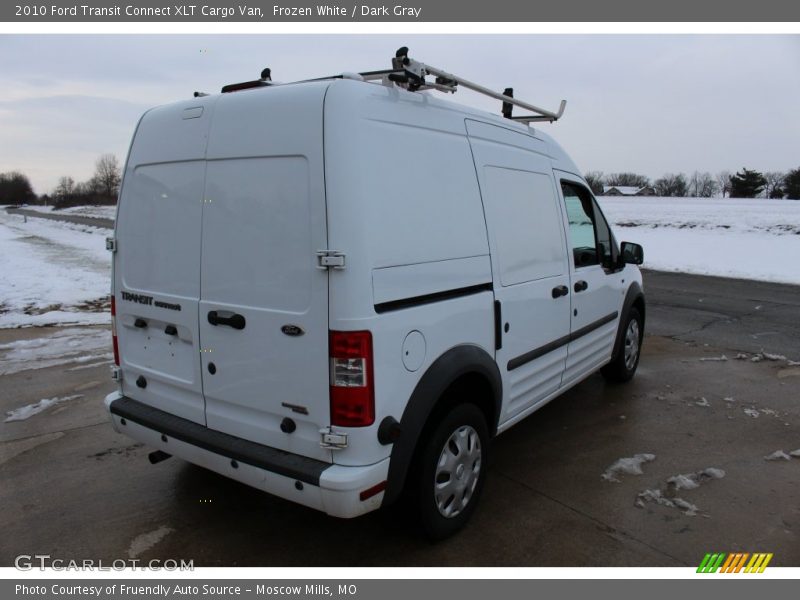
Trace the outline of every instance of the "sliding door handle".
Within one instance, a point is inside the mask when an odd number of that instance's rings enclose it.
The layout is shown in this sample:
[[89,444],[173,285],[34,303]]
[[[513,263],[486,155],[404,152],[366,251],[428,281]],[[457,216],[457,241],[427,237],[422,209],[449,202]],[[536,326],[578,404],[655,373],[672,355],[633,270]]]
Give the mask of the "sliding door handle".
[[553,299],[565,296],[569,293],[568,287],[564,285],[560,285],[553,288],[551,292]]

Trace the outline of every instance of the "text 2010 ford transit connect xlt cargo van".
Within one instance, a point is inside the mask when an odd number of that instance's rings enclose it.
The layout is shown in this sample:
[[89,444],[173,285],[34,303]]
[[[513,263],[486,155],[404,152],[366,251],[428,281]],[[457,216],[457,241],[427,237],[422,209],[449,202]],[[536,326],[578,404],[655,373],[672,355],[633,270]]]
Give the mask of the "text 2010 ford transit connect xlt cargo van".
[[577,167],[552,139],[527,123],[561,116],[541,110],[530,117],[511,117],[511,106],[531,106],[509,98],[503,118],[437,98],[424,90],[485,89],[409,59],[402,48],[391,70],[280,85],[258,80],[148,111],[138,123],[126,164],[114,236],[107,241],[113,256],[112,310],[118,391],[105,399],[115,429],[156,449],[153,462],[172,454],[267,492],[339,517],[355,517],[389,503],[409,491],[427,534],[438,539],[459,529],[473,512],[484,482],[490,440],[597,370],[616,380],[629,380],[637,368],[646,312],[640,274],[641,246],[624,242],[621,249]]

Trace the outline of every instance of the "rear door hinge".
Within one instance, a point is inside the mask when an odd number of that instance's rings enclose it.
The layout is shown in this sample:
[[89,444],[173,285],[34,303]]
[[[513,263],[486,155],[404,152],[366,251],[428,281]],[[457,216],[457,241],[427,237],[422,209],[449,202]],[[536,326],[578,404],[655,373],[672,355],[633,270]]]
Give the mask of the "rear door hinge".
[[345,254],[341,252],[330,250],[321,250],[316,253],[318,262],[318,268],[323,269],[329,269],[331,268],[340,270],[345,268]]
[[334,431],[329,427],[320,429],[321,438],[320,447],[331,450],[339,450],[347,448],[348,444],[348,434]]
[[107,237],[106,240],[106,250],[107,250],[113,253],[117,251],[117,241],[115,237]]

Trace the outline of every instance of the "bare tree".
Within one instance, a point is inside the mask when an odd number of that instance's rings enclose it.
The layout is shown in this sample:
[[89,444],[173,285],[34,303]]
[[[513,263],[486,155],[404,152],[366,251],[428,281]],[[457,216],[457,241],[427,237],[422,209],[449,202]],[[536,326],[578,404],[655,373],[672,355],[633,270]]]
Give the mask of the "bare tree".
[[688,195],[692,197],[708,198],[714,196],[717,191],[717,183],[709,172],[702,172],[695,171],[692,175],[689,180]]
[[32,202],[36,197],[29,180],[25,174],[17,171],[0,173],[0,203],[6,204],[20,204]]
[[69,176],[63,176],[59,178],[58,183],[53,193],[54,196],[59,199],[67,199],[74,195],[76,186],[74,179]]
[[590,171],[585,174],[584,178],[592,191],[595,195],[599,195],[603,193],[604,189],[604,176],[602,172],[596,171]]
[[717,173],[716,177],[716,181],[718,188],[718,190],[721,194],[724,199],[726,194],[730,194],[731,185],[730,181],[731,175],[730,171],[724,170]]
[[764,176],[767,182],[764,191],[765,198],[775,198],[779,199],[784,197],[785,193],[783,188],[786,175],[786,173],[780,172],[766,172]]
[[654,182],[655,191],[658,196],[673,197],[686,197],[688,190],[688,186],[685,175],[680,173],[678,174],[666,174],[661,178]]
[[94,184],[100,192],[104,196],[109,199],[116,199],[119,189],[121,178],[119,162],[115,155],[111,154],[105,154],[99,157],[95,165],[96,169],[93,178]]
[[633,173],[615,173],[613,174],[609,174],[606,178],[606,185],[611,186],[628,186],[641,188],[649,185],[650,182],[648,177]]

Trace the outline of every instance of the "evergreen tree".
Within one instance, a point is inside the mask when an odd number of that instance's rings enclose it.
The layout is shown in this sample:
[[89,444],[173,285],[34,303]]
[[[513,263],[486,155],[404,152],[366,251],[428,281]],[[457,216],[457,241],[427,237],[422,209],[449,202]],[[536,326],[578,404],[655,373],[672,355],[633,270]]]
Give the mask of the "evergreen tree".
[[783,186],[783,191],[788,199],[800,200],[800,167],[799,169],[790,170],[784,179]]
[[757,171],[743,168],[741,172],[738,172],[730,178],[731,186],[729,196],[736,198],[754,198],[759,195],[767,184],[767,181],[763,174]]

